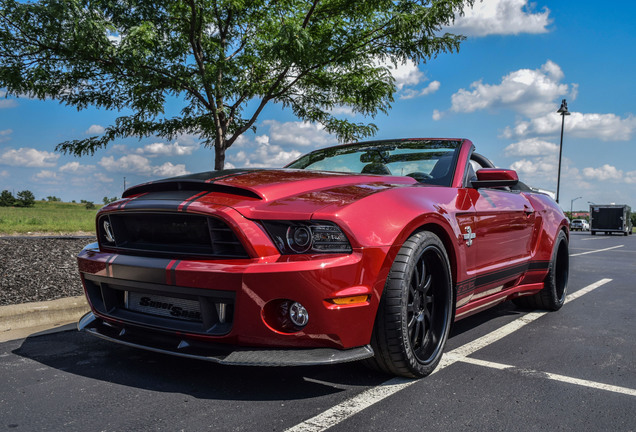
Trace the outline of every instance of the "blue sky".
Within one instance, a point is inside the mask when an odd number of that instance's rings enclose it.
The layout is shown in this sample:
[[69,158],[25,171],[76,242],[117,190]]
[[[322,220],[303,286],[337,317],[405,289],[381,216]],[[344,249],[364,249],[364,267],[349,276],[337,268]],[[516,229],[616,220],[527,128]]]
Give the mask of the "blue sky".
[[[373,119],[353,116],[343,108],[341,116],[357,121],[374,122],[379,128],[377,139],[412,137],[451,137],[472,139],[478,150],[498,166],[516,169],[521,179],[532,186],[555,191],[561,120],[556,111],[564,97],[572,114],[565,119],[560,203],[566,211],[574,198],[574,210],[587,208],[588,203],[626,203],[636,208],[636,80],[632,77],[636,66],[636,2],[603,5],[596,1],[485,0],[456,21],[453,31],[469,36],[457,54],[443,54],[425,64],[406,64],[393,71],[399,89],[389,115],[380,115]],[[103,197],[121,196],[125,176],[127,186],[164,177],[210,170],[213,166],[213,151],[201,146],[195,136],[183,136],[173,142],[155,138],[119,140],[92,155],[78,158],[53,152],[57,143],[100,133],[117,118],[117,112],[89,109],[80,112],[52,101],[6,98],[0,88],[0,190],[31,190],[37,199],[55,195],[66,201],[83,199],[100,203]],[[279,167],[310,150],[338,143],[319,126],[303,123],[279,106],[271,105],[260,115],[256,133],[248,132],[227,152],[227,167]]]

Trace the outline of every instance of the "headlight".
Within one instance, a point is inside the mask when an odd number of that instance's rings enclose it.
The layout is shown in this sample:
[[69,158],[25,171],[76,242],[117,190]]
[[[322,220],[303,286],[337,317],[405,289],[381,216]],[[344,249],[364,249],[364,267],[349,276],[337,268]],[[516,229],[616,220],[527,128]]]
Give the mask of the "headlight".
[[353,250],[347,238],[340,228],[332,222],[322,221],[261,221],[281,254],[324,253],[349,253]]

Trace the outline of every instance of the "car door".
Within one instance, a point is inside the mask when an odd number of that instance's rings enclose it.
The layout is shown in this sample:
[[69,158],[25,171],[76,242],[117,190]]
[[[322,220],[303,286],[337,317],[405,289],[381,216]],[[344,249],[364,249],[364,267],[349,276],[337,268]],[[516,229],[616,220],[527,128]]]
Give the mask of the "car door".
[[464,240],[472,251],[474,285],[472,291],[471,300],[475,300],[498,292],[516,283],[527,269],[531,254],[533,232],[535,221],[535,212],[529,200],[517,190],[508,187],[490,188],[476,188],[471,185],[476,171],[481,168],[492,168],[490,161],[477,154],[472,154],[465,179],[465,186],[471,199],[474,213],[473,226],[465,228]]
[[498,292],[517,282],[527,269],[531,253],[531,242],[535,218],[535,214],[531,204],[524,195],[516,191],[484,188],[474,189],[471,195],[475,211],[474,221],[475,225],[473,243],[475,254],[476,279],[473,300]]

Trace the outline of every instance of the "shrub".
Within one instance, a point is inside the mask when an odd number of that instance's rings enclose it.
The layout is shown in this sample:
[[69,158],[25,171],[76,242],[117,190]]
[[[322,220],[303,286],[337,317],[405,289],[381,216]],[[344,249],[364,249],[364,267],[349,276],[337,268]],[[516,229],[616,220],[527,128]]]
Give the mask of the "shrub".
[[35,203],[35,198],[32,192],[28,190],[24,190],[17,193],[16,200],[16,205],[20,207],[32,207]]
[[0,206],[4,207],[13,206],[15,205],[15,199],[11,193],[7,190],[3,190],[0,194]]

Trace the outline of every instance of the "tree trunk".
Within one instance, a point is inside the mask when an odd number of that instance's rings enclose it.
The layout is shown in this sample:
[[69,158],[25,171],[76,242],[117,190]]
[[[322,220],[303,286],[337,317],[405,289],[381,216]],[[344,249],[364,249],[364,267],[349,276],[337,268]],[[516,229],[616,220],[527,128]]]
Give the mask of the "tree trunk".
[[214,146],[215,152],[215,159],[214,170],[221,170],[224,168],[225,158],[225,137],[219,140],[217,139]]

